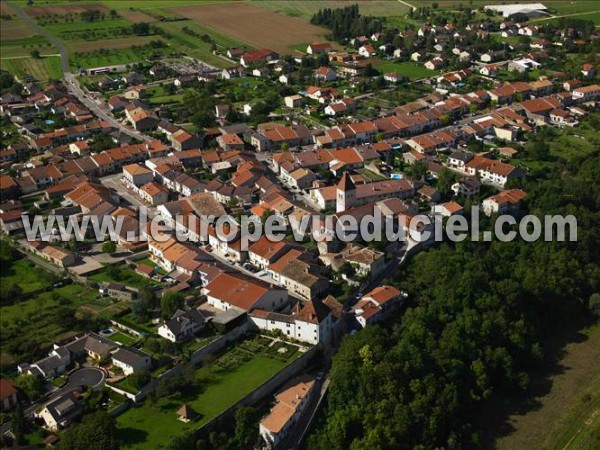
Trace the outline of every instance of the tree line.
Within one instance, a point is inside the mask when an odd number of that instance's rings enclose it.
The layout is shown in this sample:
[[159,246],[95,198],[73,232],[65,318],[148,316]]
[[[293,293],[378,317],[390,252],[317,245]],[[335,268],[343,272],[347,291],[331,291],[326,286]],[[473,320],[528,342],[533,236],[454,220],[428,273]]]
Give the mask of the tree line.
[[311,24],[316,25],[323,26],[331,30],[333,38],[340,41],[363,35],[369,36],[375,33],[382,31],[383,24],[381,19],[369,16],[361,16],[358,5],[354,4],[343,8],[334,9],[328,8],[323,9],[316,12],[311,19]]
[[579,225],[577,242],[479,242],[445,243],[440,247],[417,255],[392,282],[407,290],[413,300],[402,315],[398,314],[384,326],[370,327],[345,340],[333,361],[328,402],[322,422],[311,437],[309,448],[333,450],[366,448],[375,449],[482,448],[484,444],[478,418],[489,413],[500,398],[527,395],[535,370],[556,355],[555,338],[600,314],[600,204],[600,166],[597,151],[588,157],[569,163],[560,159],[543,180],[519,182],[529,195],[526,206],[529,212],[540,217],[544,214],[575,214]]

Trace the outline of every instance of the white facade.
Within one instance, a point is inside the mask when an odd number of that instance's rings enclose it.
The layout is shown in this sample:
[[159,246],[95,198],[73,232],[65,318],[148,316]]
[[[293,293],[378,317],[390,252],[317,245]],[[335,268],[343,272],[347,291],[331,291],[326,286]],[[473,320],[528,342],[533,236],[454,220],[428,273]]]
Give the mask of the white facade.
[[267,318],[252,316],[249,317],[256,327],[262,330],[271,331],[278,330],[287,337],[300,341],[316,345],[320,342],[328,341],[333,328],[333,322],[332,315],[328,314],[326,318],[320,323],[309,322],[296,319],[291,315],[287,316],[274,314]]

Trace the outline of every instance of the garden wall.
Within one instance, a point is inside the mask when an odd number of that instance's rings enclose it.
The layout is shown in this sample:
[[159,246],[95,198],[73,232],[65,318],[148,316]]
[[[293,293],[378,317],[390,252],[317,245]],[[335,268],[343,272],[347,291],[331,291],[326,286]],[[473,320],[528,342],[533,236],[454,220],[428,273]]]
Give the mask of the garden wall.
[[277,373],[239,401],[204,425],[196,430],[196,434],[202,431],[210,431],[221,422],[230,418],[231,414],[237,409],[244,406],[250,406],[257,403],[273,393],[285,383],[303,371],[309,364],[318,351],[318,346],[313,346],[295,361]]

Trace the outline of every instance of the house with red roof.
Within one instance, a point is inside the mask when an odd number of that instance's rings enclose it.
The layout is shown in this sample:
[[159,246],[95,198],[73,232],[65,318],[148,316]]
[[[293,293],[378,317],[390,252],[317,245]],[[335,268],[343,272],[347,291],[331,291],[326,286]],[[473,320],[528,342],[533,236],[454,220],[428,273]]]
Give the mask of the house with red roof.
[[352,311],[358,323],[363,327],[379,322],[389,316],[399,305],[403,297],[404,297],[400,291],[392,286],[384,285],[376,288],[364,295],[353,308]]

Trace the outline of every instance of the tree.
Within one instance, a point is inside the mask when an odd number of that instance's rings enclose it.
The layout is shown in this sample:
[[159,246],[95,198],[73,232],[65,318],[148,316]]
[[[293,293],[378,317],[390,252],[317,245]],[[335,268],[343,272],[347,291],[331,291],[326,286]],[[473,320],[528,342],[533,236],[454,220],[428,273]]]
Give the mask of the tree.
[[[509,242],[463,242],[446,244],[419,254],[392,278],[392,283],[399,285],[408,293],[405,310],[392,314],[383,326],[367,327],[342,343],[332,362],[330,388],[323,421],[309,441],[309,449],[326,450],[348,448],[478,448],[482,446],[479,416],[495,406],[489,399],[492,393],[499,398],[522,395],[542,362],[557,348],[550,341],[571,332],[573,324],[588,324],[591,310],[600,306],[600,254],[598,250],[600,168],[597,151],[576,161],[562,160],[560,164],[550,164],[536,180],[526,179],[527,209],[534,214],[558,214],[562,211],[575,211],[586,224],[573,242],[526,242],[519,239]],[[389,418],[381,428],[374,427],[365,410]],[[482,228],[493,229],[494,223],[488,222]]]
[[588,306],[590,310],[595,317],[600,318],[600,295],[599,293],[595,293],[591,295],[589,299]]
[[29,400],[33,401],[37,399],[42,396],[45,392],[43,385],[39,378],[33,375],[27,374],[20,374],[15,380],[15,384],[25,393]]
[[104,253],[111,254],[115,252],[117,247],[114,241],[106,241],[102,246],[102,250]]
[[412,165],[411,169],[411,173],[413,178],[417,180],[419,180],[423,179],[427,172],[428,168],[426,163],[422,161],[417,161]]
[[235,411],[235,439],[237,443],[237,448],[242,448],[255,441],[258,435],[256,426],[255,425],[255,417],[256,413],[254,408],[250,407],[241,407]]
[[147,23],[142,23],[144,22],[140,23],[136,23],[131,26],[132,32],[133,34],[138,35],[146,35],[150,34],[150,25]]
[[161,302],[161,317],[166,320],[171,318],[177,310],[182,308],[184,303],[184,297],[183,293],[179,292],[171,292],[173,291],[164,293]]
[[448,195],[451,191],[451,187],[456,180],[456,174],[448,168],[444,167],[441,171],[439,175],[437,183],[437,188],[439,192],[443,195]]
[[132,306],[132,312],[138,321],[143,322],[148,320],[150,310],[155,308],[156,304],[156,300],[153,292],[151,288],[147,286],[144,286],[139,289],[137,298],[133,301]]
[[138,322],[144,322],[148,320],[149,314],[149,305],[147,301],[142,297],[138,296],[133,302],[131,307],[133,315]]
[[130,375],[129,375],[128,379],[132,386],[139,390],[143,388],[151,379],[151,374],[147,371],[137,371]]
[[17,404],[13,413],[11,416],[12,431],[15,437],[15,443],[18,445],[23,445],[27,442],[25,440],[25,435],[27,430],[27,426],[25,418],[24,413],[20,404]]
[[60,445],[61,450],[78,450],[82,449],[91,450],[118,450],[119,446],[117,438],[117,429],[115,419],[102,411],[98,411],[85,417],[80,425],[76,425],[69,429],[62,435]]
[[35,49],[30,52],[31,57],[35,59],[41,59],[41,55],[39,50],[37,49]]
[[23,291],[22,287],[16,283],[12,282],[2,282],[0,285],[0,302],[2,303],[12,301],[22,295]]

